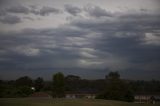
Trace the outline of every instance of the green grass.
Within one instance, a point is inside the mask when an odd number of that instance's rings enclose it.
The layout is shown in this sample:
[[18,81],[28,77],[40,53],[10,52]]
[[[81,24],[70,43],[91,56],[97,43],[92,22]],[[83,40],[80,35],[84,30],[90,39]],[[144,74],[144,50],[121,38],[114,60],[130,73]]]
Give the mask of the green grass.
[[0,106],[159,106],[159,104],[155,105],[149,104],[139,104],[123,102],[118,101],[104,100],[88,99],[52,99],[36,98],[2,98],[4,99],[0,99]]

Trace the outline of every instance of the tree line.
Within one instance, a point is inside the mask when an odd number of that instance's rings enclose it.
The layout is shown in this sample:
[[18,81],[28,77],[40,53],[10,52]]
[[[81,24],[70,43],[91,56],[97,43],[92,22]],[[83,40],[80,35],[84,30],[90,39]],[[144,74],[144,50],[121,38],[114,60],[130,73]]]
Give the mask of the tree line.
[[145,93],[146,92],[160,92],[160,81],[154,80],[149,81],[137,80],[138,81],[132,80],[125,80],[120,78],[120,74],[117,72],[111,72],[107,75],[106,75],[104,79],[91,80],[83,79],[81,77],[74,75],[70,75],[64,76],[62,72],[61,74],[60,72],[53,75],[52,81],[46,81],[41,77],[39,77],[35,79],[34,80],[27,76],[24,76],[17,79],[8,81],[0,80],[0,96],[1,98],[6,97],[27,97],[31,95],[32,93],[37,92],[45,92],[49,93],[54,97],[59,98],[64,97],[66,92],[70,91],[71,92],[81,91],[96,92],[96,98],[99,99],[104,99],[117,100],[126,101],[130,102],[134,100],[134,94],[141,92]]

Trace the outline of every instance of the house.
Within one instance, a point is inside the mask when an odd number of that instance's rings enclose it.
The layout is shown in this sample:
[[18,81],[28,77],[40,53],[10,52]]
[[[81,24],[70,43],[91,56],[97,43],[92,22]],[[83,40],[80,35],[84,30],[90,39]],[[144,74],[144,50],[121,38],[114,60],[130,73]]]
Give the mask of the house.
[[36,92],[32,94],[28,97],[35,98],[52,98],[48,93],[44,92]]
[[155,104],[156,103],[160,103],[160,93],[137,93],[139,94],[135,94],[134,99],[135,99],[135,103],[150,103]]
[[150,97],[151,99],[151,95],[137,94],[139,95],[135,95],[134,97],[135,101],[135,103],[150,103],[151,102]]
[[66,92],[65,98],[71,98],[69,99],[79,98],[83,98],[94,99],[96,97],[96,93],[95,92],[81,91],[73,91],[75,92],[71,91],[73,92]]
[[66,96],[64,97],[73,99],[76,98],[83,98],[94,99],[95,97],[95,95],[93,94],[86,94],[76,93],[72,94],[74,93],[70,94],[66,94]]

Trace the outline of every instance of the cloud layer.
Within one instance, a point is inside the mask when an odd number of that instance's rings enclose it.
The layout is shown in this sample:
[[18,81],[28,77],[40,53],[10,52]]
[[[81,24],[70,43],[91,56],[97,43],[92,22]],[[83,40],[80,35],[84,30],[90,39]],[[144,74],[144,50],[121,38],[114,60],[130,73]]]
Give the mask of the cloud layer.
[[[63,10],[53,7],[48,7],[44,6],[39,8],[34,6],[30,7],[24,6],[5,8],[1,9],[0,14],[0,22],[3,24],[15,24],[20,23],[24,20],[22,16],[27,14],[30,18],[35,18],[35,16],[39,16],[46,17],[52,14],[65,14],[67,22],[54,28],[51,27],[47,28],[26,28],[22,30],[16,30],[7,32],[3,31],[0,34],[0,70],[5,76],[9,73],[16,72],[21,74],[30,73],[33,77],[37,73],[47,73],[46,77],[50,75],[49,73],[58,71],[62,71],[67,74],[77,74],[86,77],[86,72],[90,78],[100,78],[110,71],[120,71],[125,78],[150,79],[154,78],[158,79],[160,74],[160,65],[160,42],[160,14],[151,12],[152,11],[142,9],[138,11],[133,10],[133,11],[127,10],[130,12],[120,12],[118,11],[112,12],[101,7],[96,5],[85,5],[82,7],[77,6],[68,4],[64,4]],[[139,73],[145,74],[141,76]]]
[[[0,8],[0,22],[4,24],[15,24],[23,22],[21,20],[27,19],[25,18],[28,17],[28,19],[33,20],[33,15],[38,16],[47,16],[51,14],[58,14],[62,13],[62,10],[52,7],[47,6],[43,6],[39,8],[35,6],[27,6],[29,7],[21,5],[17,5],[15,6]],[[22,17],[23,16],[25,17]]]

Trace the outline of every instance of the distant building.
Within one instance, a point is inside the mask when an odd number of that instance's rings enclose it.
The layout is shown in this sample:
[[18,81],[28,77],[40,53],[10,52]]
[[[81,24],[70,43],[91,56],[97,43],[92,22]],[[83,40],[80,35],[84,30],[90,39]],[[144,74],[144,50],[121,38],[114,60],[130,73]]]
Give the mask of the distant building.
[[76,98],[83,98],[94,99],[95,97],[95,95],[93,94],[85,94],[76,93],[72,94],[66,94],[66,96],[64,97],[73,99]]
[[32,94],[28,97],[35,98],[52,98],[48,93],[42,92],[36,92]]
[[134,96],[135,102],[136,103],[150,103],[155,104],[156,103],[160,103],[160,93],[139,93]]
[[71,98],[69,99],[79,98],[83,98],[94,99],[96,95],[96,93],[92,92],[80,91],[76,91],[78,92],[66,92],[65,98]]

